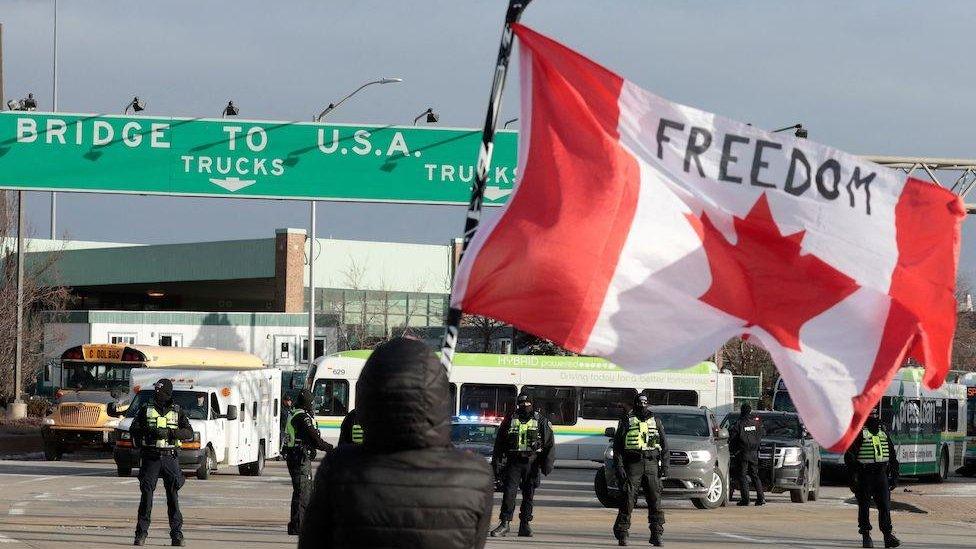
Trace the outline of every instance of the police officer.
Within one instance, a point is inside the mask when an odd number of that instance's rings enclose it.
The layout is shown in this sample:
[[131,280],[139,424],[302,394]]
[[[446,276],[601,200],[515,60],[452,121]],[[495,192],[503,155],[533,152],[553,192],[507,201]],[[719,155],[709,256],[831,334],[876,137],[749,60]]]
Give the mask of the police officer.
[[867,419],[864,427],[845,454],[844,458],[849,477],[849,485],[856,498],[858,506],[858,524],[862,539],[862,547],[869,548],[873,547],[869,514],[872,497],[877,505],[879,529],[883,532],[885,547],[891,548],[900,546],[900,541],[893,535],[890,511],[890,490],[894,486],[889,484],[889,473],[893,482],[897,482],[899,464],[891,439],[881,427],[877,409],[875,409]]
[[533,515],[534,492],[541,482],[541,475],[548,475],[553,469],[555,457],[554,449],[554,438],[551,425],[547,418],[535,410],[529,395],[522,394],[518,397],[516,411],[505,416],[497,432],[492,461],[492,467],[497,473],[499,468],[499,457],[504,455],[505,463],[501,473],[503,493],[499,525],[490,532],[491,537],[503,537],[510,532],[510,522],[513,518],[517,492],[521,489],[522,497],[518,535],[529,538],[533,535],[530,525]]
[[338,441],[339,444],[363,444],[364,434],[362,427],[359,423],[356,411],[354,408],[346,414],[340,426],[340,433]]
[[183,521],[178,501],[178,491],[185,481],[178,461],[178,452],[180,441],[193,439],[193,429],[185,413],[173,401],[173,386],[171,380],[162,378],[153,385],[154,392],[153,401],[138,410],[132,422],[131,431],[132,440],[141,450],[141,462],[138,475],[141,494],[136,527],[134,545],[141,546],[145,544],[150,525],[154,491],[159,477],[162,477],[166,496],[172,546],[184,546],[182,527]]
[[663,526],[665,519],[662,507],[662,480],[668,473],[668,456],[665,432],[660,420],[653,415],[646,395],[640,394],[635,399],[633,409],[618,422],[613,441],[613,451],[617,480],[622,492],[622,497],[613,532],[620,546],[626,546],[631,522],[631,515],[639,494],[642,489],[648,506],[648,518],[650,533],[650,543],[657,547],[662,545]]
[[756,506],[765,505],[764,489],[758,473],[758,458],[760,442],[765,433],[762,423],[758,415],[753,415],[751,406],[747,403],[743,403],[740,408],[740,415],[738,420],[733,426],[730,433],[730,447],[733,453],[738,474],[739,489],[741,494],[738,506],[748,506],[750,502],[749,491],[749,484],[750,478],[756,491]]
[[286,424],[285,437],[283,448],[293,488],[290,519],[288,526],[288,535],[299,535],[301,531],[301,523],[312,490],[311,461],[315,458],[316,450],[331,451],[333,446],[322,439],[312,416],[313,400],[310,390],[304,389],[295,397],[295,406]]

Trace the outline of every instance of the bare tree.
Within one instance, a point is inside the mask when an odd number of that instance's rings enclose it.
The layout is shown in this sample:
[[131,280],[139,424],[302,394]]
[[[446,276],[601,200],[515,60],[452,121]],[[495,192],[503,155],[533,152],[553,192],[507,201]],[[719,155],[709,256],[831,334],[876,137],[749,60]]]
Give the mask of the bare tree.
[[475,333],[479,344],[476,348],[476,352],[480,352],[487,353],[492,351],[492,340],[505,331],[510,329],[509,325],[503,322],[485,316],[477,315],[463,315],[461,324],[462,328],[468,328]]
[[957,299],[960,304],[960,310],[957,317],[957,323],[952,352],[952,368],[957,370],[976,371],[976,313],[968,307],[971,303],[973,291],[972,275],[961,273],[957,281]]
[[[51,348],[57,346],[58,341],[45,341],[44,320],[50,321],[66,309],[70,296],[68,290],[58,284],[57,262],[62,255],[63,248],[40,254],[33,254],[25,261],[23,294],[24,312],[22,336],[22,380],[25,391],[29,391],[44,360],[44,347]],[[0,268],[0,401],[6,402],[14,398],[14,370],[16,339],[17,292],[16,217],[17,203],[9,192],[0,192],[0,257],[2,261]],[[25,253],[31,246],[25,237]]]

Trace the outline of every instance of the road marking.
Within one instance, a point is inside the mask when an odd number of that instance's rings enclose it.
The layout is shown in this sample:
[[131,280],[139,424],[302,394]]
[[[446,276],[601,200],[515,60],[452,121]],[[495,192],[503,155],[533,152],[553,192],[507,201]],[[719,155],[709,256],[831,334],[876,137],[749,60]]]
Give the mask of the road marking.
[[96,485],[82,485],[84,486],[79,486],[71,488],[70,490],[75,491],[80,491],[92,488],[96,488],[98,486]]
[[728,533],[722,532],[714,532],[716,534],[723,537],[756,543],[768,544],[775,543],[774,541],[770,541],[746,536]]
[[138,479],[128,479],[130,480],[126,480],[118,482],[117,484],[122,485],[134,484],[139,482]]
[[6,536],[2,534],[0,534],[0,543],[20,543],[19,540],[12,538]]
[[9,509],[8,514],[11,515],[24,515],[26,511],[22,508],[16,507],[14,508]]

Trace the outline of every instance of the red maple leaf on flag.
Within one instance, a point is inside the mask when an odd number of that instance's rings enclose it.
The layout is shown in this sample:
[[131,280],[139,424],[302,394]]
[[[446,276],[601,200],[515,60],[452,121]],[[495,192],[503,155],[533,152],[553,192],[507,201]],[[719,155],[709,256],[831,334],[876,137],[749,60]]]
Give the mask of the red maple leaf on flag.
[[745,218],[734,217],[733,222],[737,238],[735,244],[730,243],[703,212],[701,218],[688,216],[703,242],[712,277],[712,284],[700,300],[727,313],[744,320],[747,326],[757,326],[769,333],[784,347],[800,351],[799,331],[806,322],[834,306],[859,288],[854,280],[812,254],[801,255],[801,244],[805,231],[784,236],[772,216],[767,197],[762,194]]

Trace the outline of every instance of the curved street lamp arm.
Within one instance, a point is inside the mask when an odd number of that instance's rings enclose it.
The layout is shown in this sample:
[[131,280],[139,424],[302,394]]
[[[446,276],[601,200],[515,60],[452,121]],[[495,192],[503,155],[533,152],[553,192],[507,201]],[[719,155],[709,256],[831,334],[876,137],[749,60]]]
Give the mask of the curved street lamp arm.
[[336,108],[337,108],[344,102],[356,94],[363,89],[371,85],[399,81],[398,79],[381,78],[381,79],[376,80],[365,83],[358,88],[341,99],[336,103],[330,103],[328,107],[320,113],[316,119],[316,121],[320,121],[323,117]]

